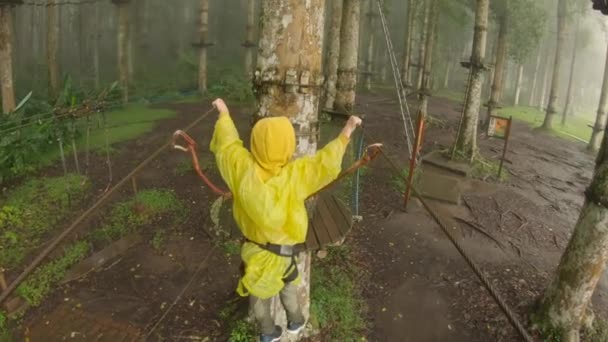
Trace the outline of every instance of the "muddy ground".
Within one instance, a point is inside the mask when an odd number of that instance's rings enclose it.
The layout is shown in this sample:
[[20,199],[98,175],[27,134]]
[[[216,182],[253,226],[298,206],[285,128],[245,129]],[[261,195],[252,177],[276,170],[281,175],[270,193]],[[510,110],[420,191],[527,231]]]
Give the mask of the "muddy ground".
[[[22,333],[31,336],[42,336],[57,327],[51,321],[55,309],[62,303],[96,316],[127,323],[152,340],[180,340],[201,336],[220,341],[226,339],[227,320],[220,317],[220,311],[228,306],[246,307],[234,294],[238,276],[239,258],[214,245],[210,240],[208,210],[212,196],[193,173],[177,176],[174,171],[187,156],[179,152],[166,151],[138,176],[138,188],[162,187],[174,189],[190,211],[184,223],[160,222],[172,233],[162,253],[154,250],[148,242],[155,227],[145,228],[142,242],[106,264],[104,268],[60,287],[45,304],[25,315]],[[394,170],[379,157],[362,180],[361,206],[364,219],[345,241],[352,246],[370,281],[361,284],[368,306],[369,329],[363,333],[372,341],[520,341],[504,316],[457,252],[423,208],[415,200],[407,213],[402,211],[402,198],[394,184]],[[492,178],[467,181],[463,206],[432,203],[441,214],[477,224],[492,234],[500,243],[494,242],[462,223],[455,225],[454,231],[473,258],[484,270],[493,283],[524,321],[531,304],[546,284],[566,244],[583,201],[583,191],[593,173],[593,156],[586,153],[583,145],[534,131],[516,121],[507,159],[508,180],[499,184]],[[388,155],[400,165],[406,165],[407,154],[397,103],[391,93],[359,94],[357,112],[366,114],[365,129],[371,137],[381,137]],[[206,104],[170,105],[178,111],[178,117],[163,122],[151,133],[135,141],[119,145],[112,157],[114,183],[165,141],[175,129],[184,127],[210,107]],[[453,141],[459,117],[458,104],[449,100],[433,98],[428,112],[443,123],[429,126],[422,152],[448,148]],[[82,211],[107,187],[108,175],[101,156],[94,156],[90,172],[96,191],[88,203],[83,203]],[[193,130],[202,152],[207,148],[213,125],[213,115]],[[497,159],[502,150],[502,141],[481,138],[481,153],[489,159]],[[235,107],[231,110],[242,132],[247,132],[251,110]],[[594,298],[596,310],[605,311],[607,283],[604,278]],[[102,210],[82,227],[82,231],[96,228],[106,211]],[[191,279],[193,284],[164,318],[163,313]],[[202,164],[209,167],[213,178],[218,180],[206,151]],[[133,193],[128,186],[111,200],[116,201]],[[58,168],[45,170],[45,174],[60,174]]]

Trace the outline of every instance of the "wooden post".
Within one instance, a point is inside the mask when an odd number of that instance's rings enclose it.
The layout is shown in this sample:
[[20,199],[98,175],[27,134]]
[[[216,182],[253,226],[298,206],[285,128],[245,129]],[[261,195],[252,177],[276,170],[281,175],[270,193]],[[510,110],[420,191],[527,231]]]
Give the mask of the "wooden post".
[[254,50],[257,46],[254,41],[255,39],[254,34],[255,14],[255,10],[256,0],[247,0],[247,12],[246,35],[245,41],[243,44],[246,50],[245,53],[245,71],[248,78],[252,78],[253,74]]
[[[259,52],[254,79],[254,89],[258,100],[257,111],[254,119],[272,116],[285,116],[290,118],[296,130],[296,157],[314,154],[317,148],[318,134],[318,112],[323,80],[322,56],[325,0],[262,0],[262,20],[259,44]],[[298,263],[301,279],[299,290],[299,301],[305,317],[309,318],[310,300],[310,271],[311,255],[309,251],[299,255]],[[277,324],[285,326],[286,318],[279,300],[275,298],[273,310]],[[312,208],[311,202],[306,206]]]
[[200,5],[200,26],[199,33],[200,31],[199,52],[199,74],[198,83],[199,91],[201,95],[205,95],[207,88],[207,47],[209,46],[208,35],[208,22],[209,4],[209,0],[201,0]]
[[11,7],[23,3],[19,0],[4,0],[0,2],[0,84],[2,99],[2,107],[3,113],[11,113],[16,107],[13,76],[13,34],[12,29],[13,23],[11,11]]
[[130,0],[110,0],[117,6],[118,12],[118,35],[117,39],[118,43],[117,49],[119,80],[122,90],[122,97],[123,103],[127,103],[129,100],[129,43],[130,28],[129,30],[130,12],[129,14],[130,6]]

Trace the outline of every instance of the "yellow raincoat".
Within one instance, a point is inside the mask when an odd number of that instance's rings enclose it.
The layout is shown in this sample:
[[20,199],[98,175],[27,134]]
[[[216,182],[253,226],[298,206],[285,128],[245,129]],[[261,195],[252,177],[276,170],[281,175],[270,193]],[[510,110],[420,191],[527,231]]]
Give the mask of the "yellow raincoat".
[[[308,218],[304,203],[306,198],[328,184],[338,176],[341,170],[341,164],[349,139],[342,135],[328,144],[314,156],[308,156],[291,161],[295,148],[295,135],[293,127],[286,117],[267,118],[259,121],[253,128],[251,138],[251,153],[244,147],[234,124],[228,113],[221,113],[217,122],[210,147],[215,156],[220,173],[233,194],[233,214],[236,222],[247,239],[258,244],[296,245],[305,241],[308,228]],[[277,255],[264,249],[253,243],[247,242],[242,246],[241,257],[245,264],[245,273],[240,281],[237,291],[242,297],[250,294],[263,299],[269,298],[277,294],[284,286],[282,279],[291,262],[290,258]]]

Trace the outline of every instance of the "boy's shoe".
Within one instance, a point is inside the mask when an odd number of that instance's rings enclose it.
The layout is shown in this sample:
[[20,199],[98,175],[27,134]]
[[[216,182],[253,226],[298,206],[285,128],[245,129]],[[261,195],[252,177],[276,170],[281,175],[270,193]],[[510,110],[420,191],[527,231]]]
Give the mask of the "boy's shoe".
[[301,323],[297,323],[289,322],[287,325],[287,332],[290,334],[299,334],[303,329],[304,328],[306,323],[305,322]]
[[260,338],[260,342],[278,342],[281,340],[282,334],[282,328],[278,326],[275,326],[275,330],[273,334],[269,335],[261,335]]

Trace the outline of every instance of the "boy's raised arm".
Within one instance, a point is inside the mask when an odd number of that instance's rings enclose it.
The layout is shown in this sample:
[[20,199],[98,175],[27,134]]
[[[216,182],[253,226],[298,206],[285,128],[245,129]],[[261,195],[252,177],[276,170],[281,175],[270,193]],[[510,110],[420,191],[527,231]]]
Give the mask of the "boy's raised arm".
[[249,167],[252,161],[250,153],[245,149],[226,105],[222,99],[216,99],[212,104],[219,110],[219,116],[215,126],[213,137],[210,146],[211,151],[215,154],[217,166],[224,180],[232,192],[235,189],[237,180],[241,178],[242,173]]

